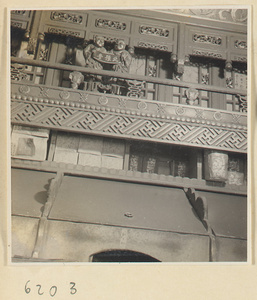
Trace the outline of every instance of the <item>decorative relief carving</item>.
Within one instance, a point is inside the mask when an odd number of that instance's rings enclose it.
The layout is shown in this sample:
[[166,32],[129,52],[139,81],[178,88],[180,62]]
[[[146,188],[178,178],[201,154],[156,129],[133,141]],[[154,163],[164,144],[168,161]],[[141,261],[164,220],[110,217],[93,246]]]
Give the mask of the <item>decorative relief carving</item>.
[[165,114],[166,112],[165,107],[166,109],[166,105],[164,104],[162,104],[158,103],[157,106],[157,110],[160,114],[161,113]]
[[176,164],[177,174],[177,176],[181,177],[185,177],[186,175],[186,163],[182,161],[178,161]]
[[138,171],[139,156],[133,155],[131,155],[130,158],[129,170],[134,171]]
[[238,97],[239,103],[239,107],[241,112],[247,112],[247,98],[246,96],[242,96],[238,94],[239,95],[235,95]]
[[127,96],[130,97],[141,98],[143,95],[142,89],[144,88],[145,83],[144,81],[130,80],[125,81],[128,83],[128,89]]
[[138,47],[144,48],[148,48],[162,51],[168,51],[168,47],[164,45],[152,43],[140,41],[139,43],[138,41]]
[[193,54],[192,52],[193,55],[202,56],[209,57],[218,58],[222,58],[222,55],[221,54],[208,51],[198,50],[193,50]]
[[152,66],[149,66],[148,69],[148,76],[152,77],[156,77],[157,75],[157,69],[156,65]]
[[49,27],[48,28],[48,33],[61,35],[70,36],[80,37],[81,35],[81,33],[77,31],[70,30],[61,28]]
[[242,167],[240,169],[240,165],[242,166],[242,161],[241,161],[237,158],[229,158],[228,167],[228,183],[230,184],[239,185],[243,185],[244,181],[244,172],[241,171]]
[[146,168],[146,172],[149,173],[154,173],[155,170],[156,160],[155,158],[150,158],[152,157],[148,158]]
[[[118,40],[120,40],[120,38],[116,38],[111,36],[104,36],[106,35],[102,36],[101,34],[101,36],[104,40],[105,41],[111,43],[117,43]],[[96,40],[99,36],[100,35],[93,35],[93,40]]]
[[233,114],[232,116],[234,124],[235,123],[239,123],[241,116],[241,115]]
[[234,43],[234,47],[238,49],[243,49],[247,50],[247,42],[242,40],[236,40]]
[[101,96],[101,98],[100,96],[98,100],[99,104],[104,105],[108,104],[108,98],[105,96]]
[[66,100],[70,97],[70,93],[66,91],[61,91],[59,94],[60,98]]
[[204,84],[209,84],[209,73],[205,74],[202,74],[201,79],[201,83]]
[[26,10],[13,10],[12,9],[11,14],[21,15],[25,15],[26,14]]
[[119,106],[122,107],[126,107],[127,102],[126,99],[122,98],[119,98]]
[[241,23],[246,23],[247,21],[247,9],[172,9],[171,11],[188,15],[195,15],[210,19],[232,22]]
[[228,77],[227,79],[226,77],[226,87],[229,88],[233,88],[233,78],[232,77]]
[[147,104],[146,103],[142,101],[143,102],[139,102],[137,106],[138,106],[138,109],[142,110],[147,109]]
[[129,72],[129,68],[131,64],[132,60],[132,57],[130,53],[125,49],[126,47],[124,40],[122,40],[118,39],[116,43],[115,41],[114,49],[112,51],[113,54],[115,59],[114,58],[114,62],[119,62],[113,64],[113,70],[118,72],[127,73]]
[[83,102],[87,102],[88,98],[88,94],[84,93],[79,93],[80,97],[79,101]]
[[247,21],[247,13],[248,13],[247,9],[232,9],[231,14],[232,18],[235,22],[239,22],[242,23]]
[[225,150],[234,150],[244,152],[247,150],[247,135],[246,131],[238,130],[228,130],[222,127],[218,128],[210,125],[190,124],[181,122],[150,119],[119,115],[115,115],[97,111],[88,111],[81,109],[74,109],[70,107],[60,107],[35,103],[27,103],[15,101],[12,104],[12,121],[22,124],[41,126],[48,126],[52,128],[68,128],[75,131],[79,130],[87,132],[108,133],[117,136],[121,136],[125,135],[133,137],[139,137],[150,140],[152,139],[169,142],[184,144],[182,143],[190,144],[194,146],[213,147]]
[[205,153],[206,167],[206,180],[226,181],[228,177],[228,155],[229,154],[225,153],[210,151],[206,151]]
[[67,13],[57,11],[53,11],[52,13],[51,11],[50,19],[56,21],[68,22],[69,23],[82,24],[83,18],[83,16],[82,15]]
[[73,89],[78,89],[78,87],[84,80],[84,75],[80,72],[75,71],[69,74],[69,79],[70,79],[72,84],[71,84]]
[[185,113],[185,109],[182,107],[177,107],[176,110],[176,114],[179,115],[184,115]]
[[222,118],[222,114],[219,112],[215,112],[213,116],[215,120],[220,121]]
[[27,66],[23,65],[16,64],[12,64],[11,67],[11,80],[19,81],[24,80],[29,80],[29,76],[26,72]]
[[205,119],[204,115],[204,111],[199,109],[197,109],[195,110],[196,114],[196,118],[201,119]]
[[156,36],[163,37],[167,38],[169,35],[169,30],[168,30],[164,28],[160,28],[151,26],[150,26],[143,25],[139,26],[139,33],[142,34],[151,35]]
[[196,105],[196,101],[199,96],[199,94],[198,90],[197,90],[193,88],[189,88],[185,90],[185,94],[187,98],[187,103],[190,105]]
[[28,94],[30,91],[30,87],[28,86],[22,85],[21,87],[20,85],[19,91],[24,94]]
[[37,44],[37,38],[30,38],[28,44],[27,48],[27,52],[30,54],[33,54],[34,56],[36,48]]
[[123,31],[126,30],[126,23],[117,21],[115,21],[104,19],[98,18],[100,19],[96,19],[95,24],[96,27],[100,28],[111,29]]
[[236,61],[243,62],[247,62],[247,58],[243,56],[233,56],[233,60]]
[[11,26],[17,28],[22,28],[23,24],[22,22],[12,21],[11,22]]
[[47,97],[48,99],[49,95],[48,92],[49,94],[49,89],[44,87],[40,87],[40,94],[38,95],[45,97]]
[[222,43],[222,38],[220,37],[213,36],[205,34],[194,34],[193,37],[193,42],[209,44],[214,45],[221,45]]
[[40,49],[39,56],[39,60],[47,61],[47,58],[49,50],[47,49]]

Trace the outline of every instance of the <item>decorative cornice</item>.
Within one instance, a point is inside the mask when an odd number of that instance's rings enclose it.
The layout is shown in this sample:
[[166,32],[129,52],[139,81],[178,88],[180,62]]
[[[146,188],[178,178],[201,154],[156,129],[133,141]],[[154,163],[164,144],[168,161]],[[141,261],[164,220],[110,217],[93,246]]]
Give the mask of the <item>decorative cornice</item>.
[[153,101],[109,94],[105,94],[93,92],[63,88],[54,87],[18,82],[12,82],[12,99],[15,100],[31,101],[37,103],[41,103],[59,105],[67,107],[94,109],[98,107],[101,111],[113,112],[135,116],[147,117],[157,119],[176,120],[178,118],[184,122],[210,125],[222,128],[245,130],[247,129],[247,116],[245,113],[231,112],[190,105],[181,105],[158,101]]
[[23,96],[23,99],[12,101],[11,117],[11,121],[16,124],[32,126],[36,126],[83,133],[87,133],[117,137],[137,139],[175,144],[192,146],[238,152],[247,152],[247,132],[237,125],[229,125],[224,128],[214,126],[215,122],[194,120],[195,123],[180,116],[175,117],[166,116],[152,117],[145,112],[133,112],[129,110],[116,109],[108,107],[66,102],[62,104],[61,102],[48,99],[38,99],[34,101],[29,97]]

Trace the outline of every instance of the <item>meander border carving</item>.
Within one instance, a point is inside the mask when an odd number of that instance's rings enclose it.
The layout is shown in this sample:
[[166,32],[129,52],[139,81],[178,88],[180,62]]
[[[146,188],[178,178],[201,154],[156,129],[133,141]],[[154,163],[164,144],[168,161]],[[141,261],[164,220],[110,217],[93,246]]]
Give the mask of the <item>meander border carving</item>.
[[59,129],[63,129],[76,132],[92,133],[106,135],[110,135],[114,137],[120,137],[139,138],[145,140],[150,140],[176,144],[180,144],[217,149],[228,151],[247,152],[247,131],[235,125],[228,126],[229,128],[218,127],[214,125],[209,121],[197,122],[188,122],[186,118],[179,116],[167,119],[162,116],[158,119],[147,116],[145,112],[131,115],[128,110],[115,109],[111,110],[109,107],[81,104],[68,103],[68,105],[56,105],[54,100],[45,99],[45,102],[38,99],[38,102],[26,101],[22,100],[12,100],[11,117],[12,123]]

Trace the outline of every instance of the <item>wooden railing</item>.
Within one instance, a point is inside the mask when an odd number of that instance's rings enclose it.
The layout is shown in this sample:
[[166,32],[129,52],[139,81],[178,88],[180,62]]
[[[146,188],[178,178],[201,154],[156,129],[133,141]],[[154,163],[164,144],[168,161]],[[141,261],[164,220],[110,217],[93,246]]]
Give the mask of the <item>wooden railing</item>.
[[11,57],[11,63],[16,63],[20,64],[40,67],[53,69],[73,72],[74,71],[90,74],[97,75],[114,77],[131,80],[145,81],[151,83],[163,85],[167,85],[179,87],[190,88],[190,87],[199,90],[225,94],[246,96],[247,92],[246,90],[241,90],[235,89],[202,84],[184,82],[172,79],[159,78],[147,76],[127,74],[116,72],[104,70],[97,70],[90,68],[78,66],[62,64],[60,63],[55,63],[38,60],[25,59],[21,58]]
[[[11,57],[11,61],[12,65],[21,66],[21,65],[39,67],[43,68],[70,72],[70,85],[76,90],[78,87],[77,81],[84,84],[84,90],[106,92],[106,89],[109,93],[138,98],[143,98],[147,99],[146,84],[154,84],[157,89],[153,92],[155,92],[154,100],[173,102],[172,97],[176,96],[179,100],[179,104],[188,104],[202,106],[198,99],[204,99],[199,92],[204,91],[209,93],[207,100],[214,94],[219,95],[217,94],[231,95],[234,100],[232,102],[234,106],[232,110],[236,110],[235,107],[235,103],[237,103],[237,111],[243,112],[247,112],[247,98],[246,100],[247,90],[236,89],[229,87],[221,87],[208,84],[191,83],[172,79],[154,77],[130,74],[104,70],[98,70],[86,67],[56,63],[39,60],[23,59],[24,58]],[[179,93],[175,95],[169,89],[168,94],[169,100],[163,100],[161,95],[155,93],[161,86],[172,87],[176,87],[180,89]],[[98,83],[94,82],[94,79],[92,80],[94,87],[90,89],[90,83],[84,80],[84,76],[90,78],[90,76],[98,79]],[[107,84],[99,84],[99,79],[107,78]],[[124,82],[120,85],[115,83],[118,81]],[[224,102],[224,106],[220,108],[226,110],[226,105]],[[209,107],[214,107],[210,102]],[[120,93],[120,89],[123,89],[123,93]],[[102,89],[98,88],[101,86]]]

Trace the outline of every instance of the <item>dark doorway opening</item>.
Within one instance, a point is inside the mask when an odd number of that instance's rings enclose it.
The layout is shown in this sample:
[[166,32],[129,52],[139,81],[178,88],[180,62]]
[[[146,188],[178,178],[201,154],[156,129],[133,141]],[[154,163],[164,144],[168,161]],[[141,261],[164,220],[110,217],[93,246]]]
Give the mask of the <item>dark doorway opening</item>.
[[108,250],[110,251],[105,251],[95,254],[92,255],[92,262],[160,262],[160,261],[148,255],[138,252],[126,250]]

